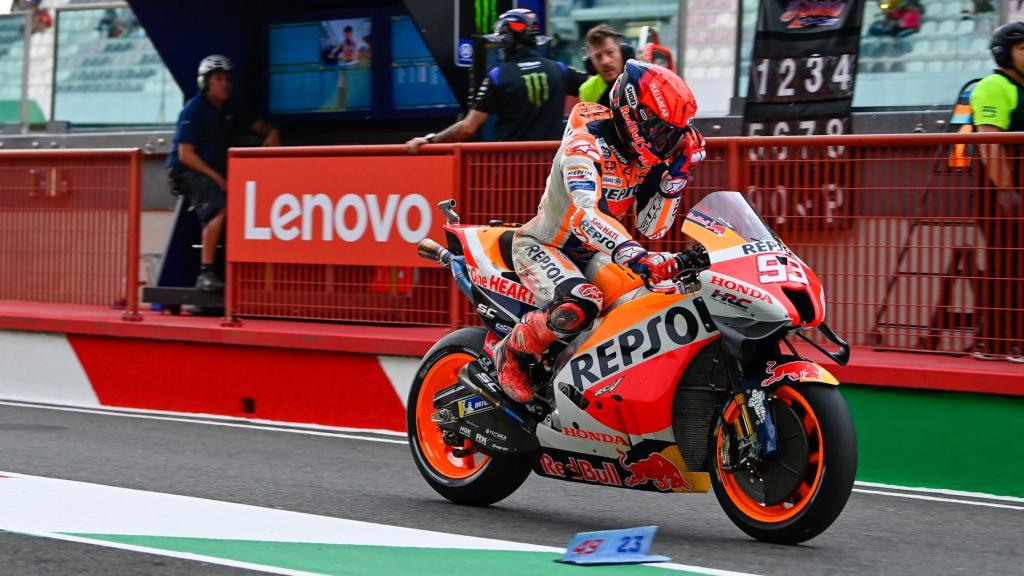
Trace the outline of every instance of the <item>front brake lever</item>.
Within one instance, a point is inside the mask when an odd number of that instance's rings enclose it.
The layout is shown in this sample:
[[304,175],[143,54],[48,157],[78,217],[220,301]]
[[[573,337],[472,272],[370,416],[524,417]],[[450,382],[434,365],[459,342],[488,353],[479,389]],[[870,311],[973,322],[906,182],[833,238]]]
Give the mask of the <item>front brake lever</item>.
[[677,292],[676,287],[660,287],[656,285],[651,284],[648,276],[644,275],[643,274],[642,278],[645,288],[652,292],[666,294],[673,294]]
[[673,279],[674,282],[682,282],[689,283],[697,281],[701,269],[697,268],[688,268],[680,271]]

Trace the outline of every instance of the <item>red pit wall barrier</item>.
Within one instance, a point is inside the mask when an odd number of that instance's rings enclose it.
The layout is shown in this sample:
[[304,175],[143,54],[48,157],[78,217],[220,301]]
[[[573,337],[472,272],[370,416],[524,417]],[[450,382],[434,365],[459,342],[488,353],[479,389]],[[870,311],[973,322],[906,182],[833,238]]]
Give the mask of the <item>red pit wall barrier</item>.
[[68,339],[102,406],[120,407],[206,414],[373,429],[405,431],[405,409],[376,355],[332,351],[300,350],[280,347],[257,349],[245,346],[223,346],[138,338],[114,338],[85,335],[68,335]]
[[[961,354],[982,342],[987,351],[1005,355],[1021,344],[1024,321],[1024,248],[1022,207],[996,209],[999,192],[987,178],[977,151],[980,144],[1000,143],[1002,157],[1019,166],[1024,136],[1011,134],[917,134],[825,137],[708,138],[708,159],[696,168],[683,209],[713,190],[731,189],[743,192],[773,229],[819,274],[825,284],[829,323],[854,344],[882,349]],[[229,313],[238,315],[456,327],[479,323],[445,271],[432,268],[386,268],[268,263],[232,263],[229,268]],[[456,156],[455,197],[463,223],[483,223],[495,219],[521,223],[534,215],[558,143],[530,143],[437,145],[421,147],[423,153]],[[394,156],[396,170],[401,170],[402,146],[233,150],[233,157],[318,156]],[[646,244],[653,250],[678,250],[686,246],[678,227],[664,239]]]
[[141,151],[102,150],[0,151],[0,271],[0,299],[99,305],[125,307],[125,319],[138,319],[138,287]]

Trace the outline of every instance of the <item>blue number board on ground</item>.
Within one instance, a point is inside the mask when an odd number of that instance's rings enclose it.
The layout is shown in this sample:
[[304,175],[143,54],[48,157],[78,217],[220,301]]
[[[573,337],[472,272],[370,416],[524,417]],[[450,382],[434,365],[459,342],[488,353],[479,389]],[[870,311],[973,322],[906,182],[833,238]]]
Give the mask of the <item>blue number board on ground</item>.
[[634,528],[578,533],[569,544],[563,558],[556,561],[575,564],[609,564],[662,562],[671,560],[666,556],[647,555],[657,530],[657,525]]

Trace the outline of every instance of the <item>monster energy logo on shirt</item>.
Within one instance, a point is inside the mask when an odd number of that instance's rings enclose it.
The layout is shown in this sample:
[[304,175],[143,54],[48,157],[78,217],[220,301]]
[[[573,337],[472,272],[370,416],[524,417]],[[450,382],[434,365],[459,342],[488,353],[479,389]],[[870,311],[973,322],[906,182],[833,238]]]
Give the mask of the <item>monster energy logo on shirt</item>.
[[528,100],[534,107],[541,107],[549,98],[549,87],[547,74],[543,72],[527,74],[522,76],[524,82],[526,86]]
[[491,28],[497,19],[497,0],[474,0],[475,27],[478,34],[487,34],[491,32]]

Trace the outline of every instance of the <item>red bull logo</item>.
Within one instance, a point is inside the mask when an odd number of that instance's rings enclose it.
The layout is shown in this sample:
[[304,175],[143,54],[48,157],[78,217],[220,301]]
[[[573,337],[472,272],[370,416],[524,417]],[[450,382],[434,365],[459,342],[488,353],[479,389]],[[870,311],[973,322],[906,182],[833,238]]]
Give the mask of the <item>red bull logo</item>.
[[558,462],[548,454],[543,454],[540,459],[542,470],[544,475],[566,479],[610,486],[621,486],[622,482],[614,463],[606,460],[599,469],[593,463],[583,458],[569,457],[567,463]]
[[626,453],[620,453],[619,462],[623,469],[631,473],[630,477],[626,478],[625,485],[632,488],[651,482],[660,491],[671,491],[677,489],[688,490],[692,488],[672,461],[659,452],[656,452],[634,463],[626,463]]
[[795,361],[789,362],[779,365],[773,361],[767,363],[765,372],[769,377],[761,381],[761,387],[767,387],[787,379],[791,381],[798,382],[803,380],[822,381],[823,377],[821,373],[821,369],[815,364],[805,361]]
[[780,18],[781,22],[789,22],[789,28],[806,28],[816,26],[832,26],[837,24],[847,8],[846,0],[828,1],[791,0]]
[[728,230],[727,227],[713,219],[699,212],[692,211],[687,215],[686,219],[713,233],[717,236],[725,236]]

